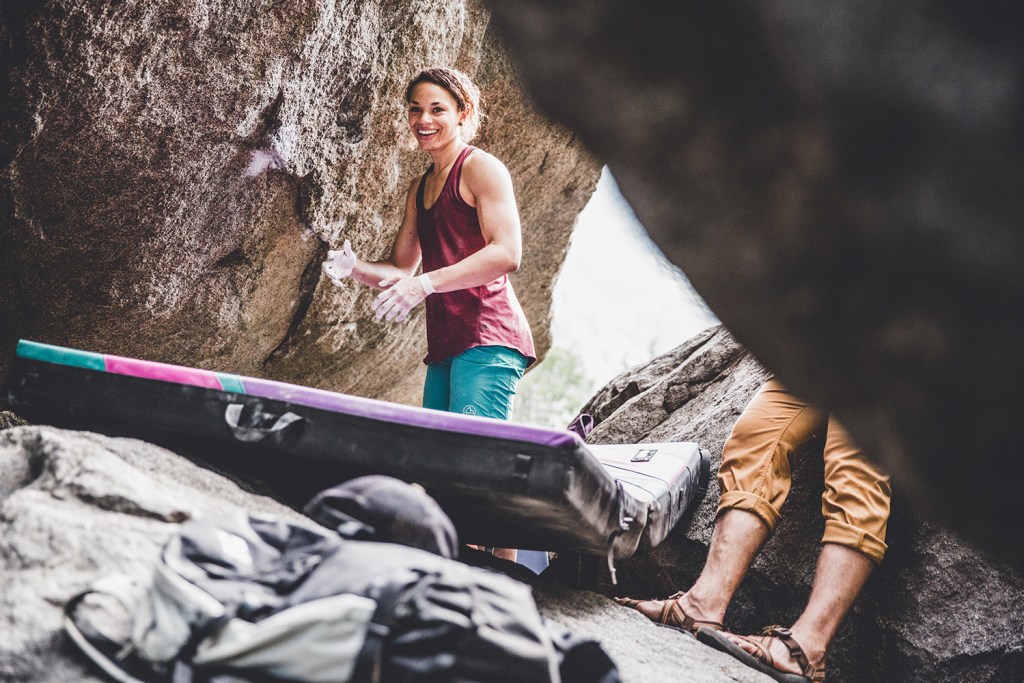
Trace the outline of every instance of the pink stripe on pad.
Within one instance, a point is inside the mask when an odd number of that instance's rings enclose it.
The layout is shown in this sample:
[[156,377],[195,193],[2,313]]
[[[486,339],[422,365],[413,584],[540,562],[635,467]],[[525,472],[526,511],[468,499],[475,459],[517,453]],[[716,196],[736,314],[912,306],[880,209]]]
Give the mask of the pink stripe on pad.
[[105,370],[111,373],[150,379],[173,382],[206,388],[221,390],[221,385],[215,372],[160,363],[114,356],[105,355]]

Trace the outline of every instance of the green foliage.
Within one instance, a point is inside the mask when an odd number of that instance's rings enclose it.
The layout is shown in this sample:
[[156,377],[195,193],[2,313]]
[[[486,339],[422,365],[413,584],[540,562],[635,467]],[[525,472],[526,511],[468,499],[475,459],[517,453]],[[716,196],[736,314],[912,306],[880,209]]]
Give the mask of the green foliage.
[[552,347],[544,359],[521,380],[516,396],[512,420],[555,428],[565,428],[597,388],[593,379],[586,374],[576,354],[566,348]]

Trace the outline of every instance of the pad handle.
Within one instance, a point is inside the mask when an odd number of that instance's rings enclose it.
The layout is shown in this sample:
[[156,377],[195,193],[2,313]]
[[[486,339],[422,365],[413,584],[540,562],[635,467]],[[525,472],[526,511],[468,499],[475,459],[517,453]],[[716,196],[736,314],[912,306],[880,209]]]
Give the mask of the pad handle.
[[290,411],[280,414],[272,413],[264,410],[261,402],[256,401],[246,404],[233,403],[227,406],[224,418],[236,440],[248,443],[254,443],[259,442],[272,435],[284,435],[289,427],[302,422],[304,418]]

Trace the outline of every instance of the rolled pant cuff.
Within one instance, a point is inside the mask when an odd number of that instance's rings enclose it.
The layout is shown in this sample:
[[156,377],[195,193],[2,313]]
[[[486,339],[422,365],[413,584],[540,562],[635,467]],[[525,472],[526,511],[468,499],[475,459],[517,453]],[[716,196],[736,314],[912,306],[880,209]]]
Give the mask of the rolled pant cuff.
[[754,513],[768,527],[769,532],[773,532],[777,525],[781,514],[772,507],[767,500],[750,492],[733,490],[724,492],[721,496],[717,514],[720,515],[728,509],[739,509]]
[[851,525],[835,520],[826,520],[822,543],[832,543],[850,548],[863,554],[873,561],[876,565],[880,564],[887,550],[887,546],[882,540],[871,534]]

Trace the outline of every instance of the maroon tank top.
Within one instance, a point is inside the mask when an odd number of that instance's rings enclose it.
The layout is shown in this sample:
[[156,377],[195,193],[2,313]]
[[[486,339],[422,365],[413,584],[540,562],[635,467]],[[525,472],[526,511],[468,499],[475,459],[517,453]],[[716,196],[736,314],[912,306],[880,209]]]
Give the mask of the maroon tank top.
[[[531,365],[536,359],[531,330],[506,274],[490,283],[467,289],[429,295],[425,301],[426,310],[428,353],[424,361],[428,364],[445,360],[475,346],[494,345],[506,346],[522,353]],[[424,207],[424,191],[427,174],[432,170],[433,164],[421,180],[416,195],[417,229],[422,255],[424,273],[454,264],[485,247],[476,209],[463,200],[458,190],[464,161],[475,148],[468,145],[458,156],[435,203],[429,208]]]

